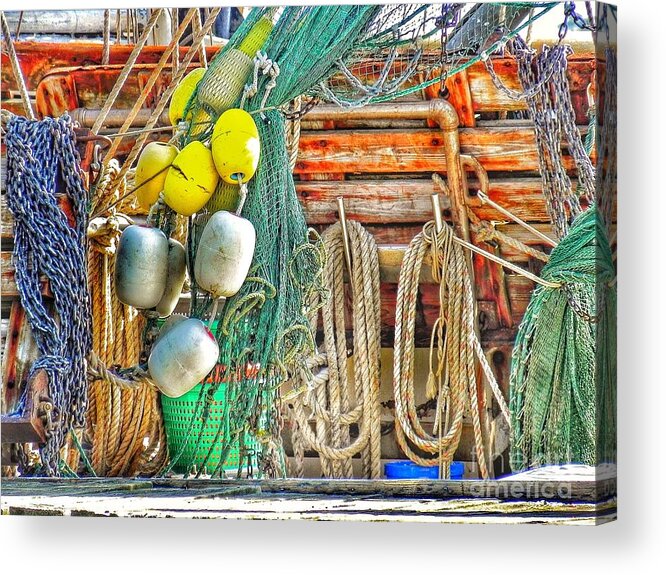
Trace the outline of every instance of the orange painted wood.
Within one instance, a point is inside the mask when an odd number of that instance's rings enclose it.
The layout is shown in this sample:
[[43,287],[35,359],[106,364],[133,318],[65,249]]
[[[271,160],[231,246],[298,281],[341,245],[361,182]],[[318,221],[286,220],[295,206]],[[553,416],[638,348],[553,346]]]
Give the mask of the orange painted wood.
[[[505,279],[504,268],[478,254],[473,254],[472,260],[473,262],[474,278],[477,300],[492,302],[496,305],[496,322],[498,327],[513,328],[513,321],[510,302]],[[494,255],[501,256],[501,249],[496,249],[484,242],[478,242],[473,240],[476,246]]]
[[[393,173],[446,172],[442,137],[438,130],[376,130],[305,132],[301,134],[298,159],[293,173],[328,173],[341,172],[351,174],[376,173],[388,174]],[[488,172],[501,171],[518,171],[538,173],[539,167],[533,129],[521,123],[513,126],[508,122],[501,126],[468,128],[460,128],[460,139],[461,153],[474,155]],[[564,156],[565,169],[572,171],[575,167],[573,161],[569,156]]]
[[[57,117],[78,107],[94,109],[101,109],[105,102],[124,66],[120,65],[110,65],[108,66],[93,66],[62,68],[45,73],[35,90],[36,112],[41,116],[50,116]],[[141,93],[146,80],[154,68],[154,64],[136,64],[124,84],[114,104],[114,108],[123,109],[130,109]],[[152,89],[149,97],[146,102],[146,108],[154,104],[161,93],[170,84],[171,74],[171,66],[166,66]],[[188,65],[188,71],[201,66],[197,61]]]
[[[459,117],[460,125],[464,127],[473,127],[476,125],[474,105],[471,91],[469,83],[467,70],[463,70],[445,79],[445,86],[448,91],[448,101],[455,107]],[[425,99],[436,99],[441,97],[439,93],[440,89],[440,82],[427,87],[423,90]],[[429,121],[428,125],[433,128],[437,127],[434,122]],[[433,71],[433,76],[439,75],[439,70]]]
[[[101,65],[103,45],[98,42],[75,42],[57,43],[24,41],[15,43],[15,47],[21,68],[29,90],[34,90],[45,75],[58,68]],[[3,51],[0,70],[1,86],[4,100],[5,93],[18,89],[7,54]],[[110,44],[109,65],[124,65],[135,46],[125,44]],[[154,64],[158,62],[164,51],[165,46],[145,46],[138,57],[137,64]],[[210,46],[205,49],[209,59],[219,51],[218,46]],[[181,58],[187,52],[188,47],[184,46],[180,48]]]

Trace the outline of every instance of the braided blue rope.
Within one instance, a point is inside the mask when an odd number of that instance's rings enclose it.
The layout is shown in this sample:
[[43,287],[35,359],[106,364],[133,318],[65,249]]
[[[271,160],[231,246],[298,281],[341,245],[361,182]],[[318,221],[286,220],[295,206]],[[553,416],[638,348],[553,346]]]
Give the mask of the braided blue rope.
[[[40,451],[43,473],[52,476],[59,475],[60,451],[71,428],[83,426],[87,402],[86,358],[91,348],[91,317],[87,278],[87,244],[88,204],[71,119],[67,116],[58,119],[48,118],[38,122],[14,115],[6,124],[7,168],[7,205],[15,220],[15,229],[13,259],[17,288],[41,356],[32,366],[30,376],[38,369],[45,369],[49,379],[48,392],[53,405],[54,428],[47,433],[47,441]],[[51,315],[41,293],[40,275],[47,276],[54,301]],[[74,228],[59,206],[56,194],[63,194],[71,201],[75,222]]]

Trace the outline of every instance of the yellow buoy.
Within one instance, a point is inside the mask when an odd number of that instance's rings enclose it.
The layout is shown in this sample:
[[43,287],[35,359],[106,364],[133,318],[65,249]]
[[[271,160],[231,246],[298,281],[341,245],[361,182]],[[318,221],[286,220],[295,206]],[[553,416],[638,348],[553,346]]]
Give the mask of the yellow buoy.
[[209,201],[206,205],[207,210],[212,213],[222,210],[232,212],[236,211],[240,197],[240,189],[238,184],[230,184],[222,180],[218,185],[216,190]]
[[185,109],[194,91],[206,72],[206,68],[197,68],[186,75],[184,79],[177,86],[172,95],[169,107],[169,117],[171,124],[176,126],[182,119],[189,120],[189,114],[188,118],[184,118]]
[[211,64],[211,72],[203,78],[197,92],[197,99],[204,108],[216,114],[220,114],[231,107],[239,99],[248,80],[253,70],[253,60],[246,54],[236,49],[229,49],[219,55]]
[[135,187],[137,199],[142,208],[147,209],[157,200],[164,187],[168,169],[179,152],[177,146],[161,142],[151,142],[143,149],[138,161],[135,176]]
[[247,34],[238,47],[239,50],[254,59],[257,51],[261,49],[264,45],[273,28],[273,24],[270,19],[263,17],[257,21]]
[[223,113],[216,122],[211,140],[211,148],[214,162],[219,174],[225,182],[230,183],[248,182],[253,176],[257,168],[260,155],[260,142],[257,127],[251,115],[242,109],[230,109]]
[[174,160],[168,171],[164,187],[164,200],[168,206],[181,215],[189,216],[201,209],[211,197],[217,186],[219,179],[212,156],[211,151],[198,141],[193,141],[184,148]]

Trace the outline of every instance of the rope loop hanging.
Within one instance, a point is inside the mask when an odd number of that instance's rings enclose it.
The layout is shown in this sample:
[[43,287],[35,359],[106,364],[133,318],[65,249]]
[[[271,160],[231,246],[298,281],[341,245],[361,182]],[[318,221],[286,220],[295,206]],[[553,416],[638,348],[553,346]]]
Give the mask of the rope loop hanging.
[[[465,414],[469,414],[473,424],[476,453],[481,477],[488,478],[488,472],[480,417],[476,365],[477,359],[505,418],[510,419],[508,407],[476,335],[474,326],[476,309],[469,272],[463,248],[456,242],[452,228],[445,224],[438,233],[433,222],[428,222],[407,248],[400,270],[396,310],[394,353],[394,382],[396,438],[404,453],[418,465],[431,465],[435,459],[441,465],[442,477],[448,477],[448,469],[460,441]],[[436,415],[432,433],[426,430],[416,410],[414,376],[414,338],[420,272],[429,254],[433,280],[439,284],[439,314],[433,329],[430,348],[430,367],[426,392],[429,399],[436,399]],[[421,456],[416,450],[427,453]]]
[[[352,457],[360,453],[364,478],[377,478],[381,477],[379,383],[380,339],[379,264],[376,245],[373,237],[357,222],[349,221],[347,225],[353,267],[349,273],[352,297],[353,337],[353,384],[349,382],[347,339],[345,320],[344,243],[341,223],[335,224],[325,231],[322,237],[327,253],[324,274],[331,295],[321,307],[324,341],[321,351],[301,369],[293,383],[306,389],[305,393],[294,398],[292,411],[296,425],[295,435],[295,453],[303,452],[302,445],[319,452],[324,475],[336,478],[353,477]],[[318,305],[314,305],[311,319],[312,329],[316,329]],[[358,424],[358,435],[352,442],[349,427]],[[314,431],[309,420],[314,419]]]

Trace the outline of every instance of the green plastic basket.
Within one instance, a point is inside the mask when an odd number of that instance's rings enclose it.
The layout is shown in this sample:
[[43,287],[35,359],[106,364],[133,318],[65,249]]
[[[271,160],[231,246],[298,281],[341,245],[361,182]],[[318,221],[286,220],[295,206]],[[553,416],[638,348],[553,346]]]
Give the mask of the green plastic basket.
[[[197,443],[203,424],[201,410],[197,406],[202,387],[211,384],[202,382],[181,397],[171,398],[161,394],[161,402],[169,453],[172,460],[183,450],[171,469],[177,473],[186,473],[200,470],[212,444],[213,450],[203,473],[212,473],[219,463],[223,448],[227,441],[227,430],[222,431],[217,442],[213,445],[220,423],[224,416],[225,404],[227,400],[227,383],[220,383],[213,397],[209,415],[198,448]],[[257,441],[249,434],[245,434],[245,454],[242,466],[247,468],[248,462],[255,468],[259,447]],[[222,469],[235,471],[241,466],[239,441],[235,441],[231,446]],[[197,418],[192,425],[190,433],[188,434],[192,417],[196,412]]]

